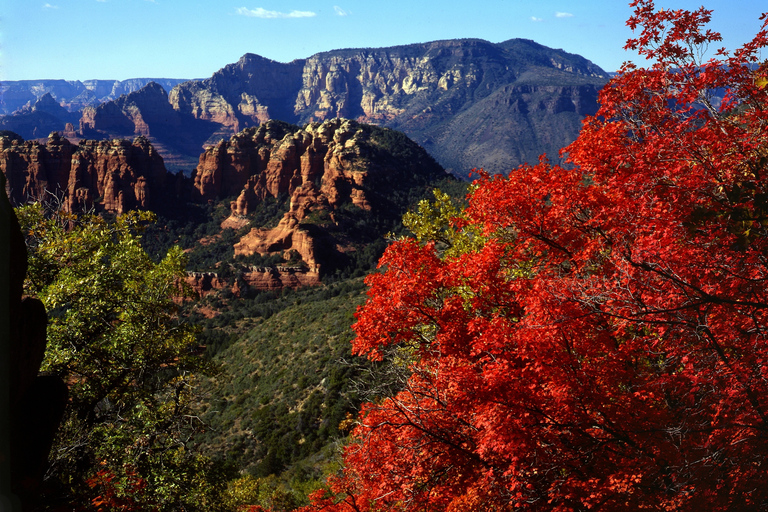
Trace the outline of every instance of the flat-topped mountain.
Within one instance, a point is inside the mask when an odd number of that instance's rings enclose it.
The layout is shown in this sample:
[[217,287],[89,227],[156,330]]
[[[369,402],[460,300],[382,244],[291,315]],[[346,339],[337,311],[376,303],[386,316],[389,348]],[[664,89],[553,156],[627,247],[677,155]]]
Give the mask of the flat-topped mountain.
[[[576,138],[582,118],[597,111],[597,93],[608,80],[608,74],[585,58],[519,38],[496,44],[477,39],[460,39],[382,48],[332,50],[284,64],[252,54],[245,54],[238,62],[225,66],[207,79],[173,84],[165,82],[148,83],[122,97],[84,107],[79,129],[82,136],[107,138],[145,135],[153,142],[171,169],[191,169],[202,148],[271,118],[299,124],[343,117],[404,131],[454,174],[465,176],[472,167],[483,167],[490,172],[503,172],[524,162],[534,162],[545,151],[556,161],[559,149]],[[29,126],[24,125],[23,137],[32,137]],[[73,105],[50,92],[61,105]],[[50,122],[35,132],[37,137],[50,126]],[[4,85],[10,91],[17,91],[11,83]],[[6,117],[3,127],[13,130]]]
[[475,39],[441,41],[379,49],[335,50],[285,64],[248,54],[202,81],[179,84],[168,95],[174,109],[199,119],[208,120],[234,132],[269,118],[301,123],[343,117],[390,127],[403,131],[430,152],[444,166],[461,175],[473,167],[484,167],[490,171],[503,171],[526,161],[536,161],[543,151],[557,156],[558,150],[576,137],[582,117],[596,112],[598,91],[608,81],[608,74],[582,57],[551,49],[528,40],[516,39],[497,44]]

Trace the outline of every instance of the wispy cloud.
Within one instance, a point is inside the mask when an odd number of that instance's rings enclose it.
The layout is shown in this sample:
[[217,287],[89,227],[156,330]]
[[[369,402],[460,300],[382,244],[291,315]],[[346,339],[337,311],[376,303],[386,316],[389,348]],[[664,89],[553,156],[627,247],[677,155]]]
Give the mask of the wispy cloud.
[[569,18],[575,16],[571,13],[565,12],[556,12],[555,15],[558,18]]
[[56,9],[60,8],[56,5],[53,5],[49,3],[45,3],[43,6],[44,9]]
[[531,16],[530,19],[535,22],[540,22],[544,21],[543,18],[535,17],[536,16]]
[[283,18],[304,18],[316,16],[316,13],[311,11],[301,11],[295,10],[287,13],[267,10],[261,7],[253,9],[249,9],[244,7],[237,8],[237,14],[245,16],[268,19]]
[[338,6],[334,6],[334,10],[337,15],[340,16],[348,16],[349,14],[349,12]]

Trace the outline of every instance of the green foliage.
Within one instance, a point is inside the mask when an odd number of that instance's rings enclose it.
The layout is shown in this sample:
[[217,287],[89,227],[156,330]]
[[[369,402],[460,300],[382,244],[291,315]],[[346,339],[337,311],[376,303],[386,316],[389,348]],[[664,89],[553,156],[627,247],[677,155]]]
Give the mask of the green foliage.
[[[29,251],[29,268],[24,292],[41,298],[49,314],[47,349],[41,370],[60,376],[69,386],[70,400],[53,449],[48,482],[75,503],[104,500],[105,492],[118,501],[128,494],[137,506],[163,508],[195,505],[194,501],[204,502],[216,490],[207,481],[206,464],[191,448],[191,438],[203,425],[191,414],[198,373],[211,369],[196,353],[196,328],[181,321],[175,299],[186,294],[180,279],[185,273],[186,258],[179,247],[171,248],[160,262],[154,262],[141,246],[139,232],[155,216],[146,212],[132,212],[109,222],[97,216],[77,216],[59,211],[48,211],[39,203],[16,209]],[[146,492],[135,493],[138,486]]]
[[438,244],[446,256],[455,256],[475,251],[481,248],[486,239],[479,228],[461,222],[460,202],[436,188],[433,192],[436,201],[432,202],[425,199],[419,202],[417,211],[407,213],[403,219],[404,226],[410,230],[418,241],[422,243],[431,242]]
[[[347,434],[338,428],[349,414],[356,411],[362,399],[358,392],[359,384],[370,379],[368,367],[374,364],[351,356],[351,328],[356,307],[364,301],[364,286],[361,279],[342,281],[326,286],[270,295],[270,299],[260,303],[281,309],[266,317],[241,320],[236,332],[214,357],[222,372],[206,380],[203,390],[212,398],[199,414],[211,428],[202,438],[205,452],[212,457],[223,457],[226,462],[261,479],[274,475],[280,476],[284,486],[305,502],[307,494],[316,489],[329,462],[336,454],[333,445]],[[231,301],[233,306],[258,300]]]

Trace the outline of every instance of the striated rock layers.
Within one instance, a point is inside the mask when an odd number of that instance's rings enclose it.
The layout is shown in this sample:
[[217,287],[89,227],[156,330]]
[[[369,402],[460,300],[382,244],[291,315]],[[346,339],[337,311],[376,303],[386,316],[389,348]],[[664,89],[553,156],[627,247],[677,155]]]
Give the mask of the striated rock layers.
[[56,197],[67,211],[81,211],[93,208],[99,211],[121,213],[135,208],[156,209],[168,202],[173,178],[167,173],[162,159],[146,138],[139,136],[132,141],[124,140],[99,141],[83,140],[77,146],[53,132],[45,145],[32,141],[21,141],[7,137],[0,137],[0,168],[7,179],[6,190],[13,204],[21,204],[29,200],[49,200]]
[[151,82],[141,89],[119,97],[117,100],[104,103],[95,107],[89,106],[84,108],[80,122],[80,129],[82,133],[87,134],[91,131],[103,131],[150,136],[150,124],[170,130],[177,128],[182,124],[178,114],[169,104],[167,94],[161,86],[155,82]]
[[189,272],[185,280],[197,296],[202,297],[213,291],[225,289],[230,289],[235,296],[240,296],[245,290],[268,291],[274,291],[289,288],[293,289],[321,284],[319,272],[310,270],[304,267],[288,267],[278,266],[276,267],[252,267],[238,270],[238,278],[232,286],[215,272]]
[[175,110],[169,100],[168,95],[161,85],[151,81],[140,89],[121,96],[115,100],[103,103],[97,106],[88,106],[83,109],[79,124],[79,133],[84,136],[95,138],[117,138],[141,135],[149,139],[164,159],[168,168],[172,170],[193,168],[204,144],[212,133],[218,133],[219,125],[204,119],[197,119],[191,113]]
[[237,63],[229,64],[206,80],[186,82],[172,89],[169,94],[169,100],[175,110],[192,114],[195,118],[211,121],[224,127],[224,132],[235,133],[248,126],[255,126],[269,119],[291,121],[295,119],[294,105],[303,70],[303,61],[297,60],[287,64],[280,63],[252,54],[246,54]]
[[551,49],[528,40],[516,39],[496,44],[476,39],[442,41],[379,49],[335,50],[285,64],[248,54],[214,74],[209,80],[179,84],[168,95],[174,109],[218,124],[221,128],[219,134],[262,122],[266,119],[277,119],[300,124],[340,117],[387,126],[404,132],[428,150],[442,164],[461,175],[473,167],[484,167],[490,172],[505,171],[526,161],[537,162],[540,154],[546,152],[556,159],[560,147],[576,138],[582,117],[595,113],[597,106],[597,93],[608,80],[608,74],[582,57]]
[[[596,112],[598,92],[608,80],[608,74],[585,58],[519,38],[495,44],[480,39],[458,39],[384,48],[335,50],[282,64],[250,53],[204,80],[182,82],[168,89],[172,82],[146,83],[138,90],[140,81],[111,89],[112,96],[119,90],[126,93],[100,105],[86,106],[80,120],[80,132],[87,138],[145,135],[163,156],[169,169],[192,169],[202,148],[269,119],[301,124],[342,117],[402,130],[454,173],[463,176],[473,167],[483,167],[490,172],[504,172],[524,162],[536,162],[545,151],[556,161],[560,148],[575,139],[584,116]],[[51,129],[64,130],[64,121],[43,110],[0,122],[25,137],[45,137]],[[72,107],[62,98],[79,90],[75,85],[27,84],[39,91],[49,89],[60,105]],[[5,90],[9,102],[24,90],[23,84],[0,85],[0,92]],[[96,84],[82,94],[105,88]],[[90,105],[88,97],[80,105]]]
[[[340,222],[339,213],[350,209],[380,216],[392,215],[399,217],[405,209],[409,193],[415,189],[422,193],[426,185],[446,176],[439,165],[421,148],[402,134],[386,129],[342,119],[334,119],[320,123],[311,123],[302,128],[272,120],[256,128],[249,128],[205,151],[201,156],[194,177],[195,192],[201,200],[215,200],[231,196],[231,211],[234,218],[247,216],[266,198],[290,198],[290,207],[274,228],[255,227],[235,245],[235,255],[260,255],[297,253],[312,272],[318,272],[322,263],[337,256],[345,243],[332,233]],[[399,204],[393,197],[403,197]]]

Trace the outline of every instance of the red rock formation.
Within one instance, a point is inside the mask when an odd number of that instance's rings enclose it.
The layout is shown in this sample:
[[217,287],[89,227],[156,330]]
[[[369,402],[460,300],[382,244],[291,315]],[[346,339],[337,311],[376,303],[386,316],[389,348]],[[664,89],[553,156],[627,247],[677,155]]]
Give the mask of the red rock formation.
[[254,267],[248,272],[242,273],[242,278],[249,287],[259,291],[278,290],[286,287],[295,289],[300,287],[320,285],[320,276],[318,272],[308,271],[302,268],[282,267],[268,267],[262,268]]
[[[289,210],[274,228],[253,227],[234,247],[236,256],[283,254],[296,251],[312,271],[319,271],[322,260],[339,251],[337,245],[315,221],[319,217],[327,219],[320,224],[335,223],[334,212],[345,205],[351,205],[362,210],[373,210],[370,194],[388,194],[395,190],[403,191],[421,178],[427,181],[445,176],[434,161],[418,160],[427,154],[406,137],[392,143],[390,131],[344,119],[334,119],[319,123],[311,123],[301,128],[272,120],[256,128],[247,129],[207,150],[200,158],[194,177],[195,192],[201,200],[215,201],[228,197],[236,197],[230,204],[232,215],[224,223],[231,227],[239,219],[238,228],[244,227],[246,216],[267,198],[290,197]],[[410,148],[409,162],[392,156],[392,144],[402,150],[404,146]]]
[[347,201],[362,209],[371,209],[364,192],[364,183],[368,174],[360,149],[369,135],[358,123],[346,120],[334,119],[320,124],[311,124],[302,129],[277,122],[268,122],[257,128],[247,129],[209,149],[202,155],[194,177],[194,184],[200,199],[209,200],[237,195],[231,206],[233,217],[246,216],[261,201],[268,197],[291,196],[290,209],[276,228],[266,230],[256,227],[235,246],[235,255],[266,254],[296,250],[311,269],[317,270],[319,264],[316,254],[316,243],[309,233],[300,229],[300,223],[314,210],[333,210]]
[[303,267],[284,267],[251,267],[242,271],[232,287],[215,272],[189,272],[185,281],[199,298],[212,292],[229,289],[237,296],[241,296],[249,289],[260,291],[280,290],[287,287],[294,289],[309,286],[319,285],[321,282],[319,273],[311,271]]
[[202,297],[214,290],[220,290],[227,287],[227,281],[223,280],[215,272],[189,272],[185,280],[192,290],[198,297]]
[[7,192],[13,204],[21,204],[29,200],[49,200],[52,194],[60,200],[67,211],[79,211],[93,207],[99,210],[120,213],[136,208],[150,209],[166,200],[162,195],[168,176],[162,159],[146,138],[140,136],[132,141],[115,139],[110,141],[83,140],[76,146],[54,132],[45,144],[30,141],[20,142],[4,137],[0,137],[0,168],[7,178]]

